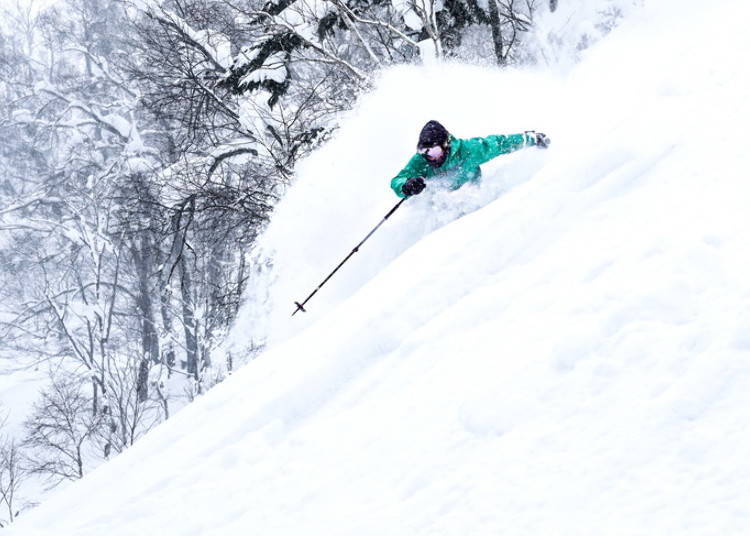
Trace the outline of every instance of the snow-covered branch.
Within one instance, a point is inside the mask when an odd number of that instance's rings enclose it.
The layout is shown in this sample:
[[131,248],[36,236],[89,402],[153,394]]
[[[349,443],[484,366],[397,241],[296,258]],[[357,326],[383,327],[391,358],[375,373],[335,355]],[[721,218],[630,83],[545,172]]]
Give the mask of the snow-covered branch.
[[345,69],[358,80],[362,82],[367,81],[369,78],[365,73],[346,60],[327,50],[323,45],[319,44],[297,31],[290,23],[283,19],[265,11],[252,10],[244,12],[248,15],[266,19],[271,23],[297,36],[303,42],[305,46],[313,50],[321,55],[327,60],[333,64],[339,65]]

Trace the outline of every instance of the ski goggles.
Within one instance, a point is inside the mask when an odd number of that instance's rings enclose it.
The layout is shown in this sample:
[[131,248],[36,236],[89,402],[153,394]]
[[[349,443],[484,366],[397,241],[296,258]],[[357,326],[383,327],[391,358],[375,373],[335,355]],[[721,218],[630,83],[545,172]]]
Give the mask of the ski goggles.
[[426,158],[431,161],[437,161],[441,159],[445,154],[445,150],[441,145],[437,145],[432,147],[426,147],[418,150],[419,154],[423,155]]

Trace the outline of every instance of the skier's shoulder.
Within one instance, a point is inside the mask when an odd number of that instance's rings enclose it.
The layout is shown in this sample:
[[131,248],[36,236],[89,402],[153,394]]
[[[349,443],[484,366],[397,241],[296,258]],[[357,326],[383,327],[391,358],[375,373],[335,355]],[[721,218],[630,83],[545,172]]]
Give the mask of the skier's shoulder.
[[471,142],[472,138],[458,138],[451,135],[450,142],[450,148],[452,153],[456,154],[460,154]]

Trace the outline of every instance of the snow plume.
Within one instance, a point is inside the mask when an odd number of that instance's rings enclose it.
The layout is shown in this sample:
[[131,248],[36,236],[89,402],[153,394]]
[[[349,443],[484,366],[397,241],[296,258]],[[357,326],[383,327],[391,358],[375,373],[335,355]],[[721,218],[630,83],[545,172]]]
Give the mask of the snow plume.
[[439,118],[457,138],[545,129],[545,106],[523,107],[511,103],[543,101],[546,86],[554,81],[540,74],[521,72],[502,72],[466,66],[441,64],[428,67],[402,67],[388,70],[379,81],[377,90],[364,98],[356,110],[344,117],[336,138],[297,166],[297,180],[278,207],[252,261],[268,267],[248,283],[247,303],[237,323],[241,342],[250,329],[254,343],[282,340],[346,298],[410,246],[434,229],[497,198],[503,192],[530,177],[543,161],[543,155],[533,150],[503,157],[485,167],[485,179],[480,187],[469,186],[452,193],[433,184],[424,195],[409,201],[311,301],[308,314],[289,322],[294,300],[302,300],[399,200],[390,188],[390,180],[414,153],[419,131],[426,121]]
[[[743,141],[750,114],[747,96],[750,7],[744,2],[653,1],[584,54],[581,64],[562,74],[489,71],[451,65],[389,71],[359,107],[344,118],[337,137],[301,165],[295,182],[275,214],[259,252],[272,259],[267,333],[279,343],[119,456],[26,516],[8,531],[9,536],[173,534],[457,535],[742,534],[750,533],[750,433],[745,425],[750,398],[750,215],[748,211],[750,155]],[[522,151],[486,166],[482,186],[451,193],[431,192],[408,201],[309,305],[310,313],[289,319],[293,307],[396,202],[387,182],[412,153],[419,128],[427,119],[441,119],[458,137],[536,128],[552,136],[551,149]],[[233,338],[239,345],[254,335],[253,311],[265,305],[250,293]]]

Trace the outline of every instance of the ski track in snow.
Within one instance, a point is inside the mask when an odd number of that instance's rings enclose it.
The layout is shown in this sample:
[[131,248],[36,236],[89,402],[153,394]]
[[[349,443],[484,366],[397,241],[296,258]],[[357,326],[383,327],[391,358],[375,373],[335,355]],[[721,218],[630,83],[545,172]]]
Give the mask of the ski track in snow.
[[[749,156],[744,132],[750,122],[747,6],[738,2],[647,2],[568,73],[496,71],[453,65],[393,69],[384,75],[377,90],[345,118],[338,137],[300,166],[299,179],[277,211],[263,243],[278,259],[266,306],[271,319],[261,327],[249,302],[234,335],[234,345],[246,344],[256,329],[270,334],[272,345],[266,353],[115,459],[20,519],[8,535],[173,535],[292,534],[360,535],[557,534],[747,534],[750,530],[750,442],[745,413],[750,404],[750,216],[747,209]],[[548,151],[526,150],[485,165],[482,187],[431,193],[409,201],[309,304],[310,314],[289,320],[294,299],[302,299],[396,201],[387,182],[407,159],[421,123],[434,117],[463,137],[536,129],[548,132],[554,144]]]

